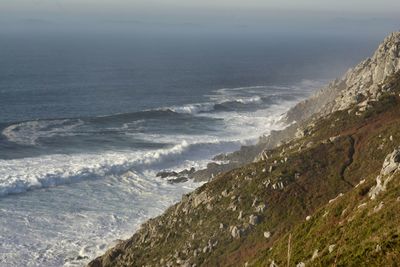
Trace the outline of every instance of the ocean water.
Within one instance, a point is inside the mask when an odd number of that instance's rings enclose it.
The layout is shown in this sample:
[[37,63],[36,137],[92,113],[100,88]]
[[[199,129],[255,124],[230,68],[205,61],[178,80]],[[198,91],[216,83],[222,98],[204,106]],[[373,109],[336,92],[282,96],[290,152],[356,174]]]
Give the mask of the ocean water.
[[119,239],[127,238],[147,219],[161,213],[183,195],[201,185],[192,181],[178,184],[170,184],[155,175],[160,170],[180,170],[191,167],[202,168],[218,153],[234,151],[242,145],[255,143],[258,137],[285,126],[280,120],[285,111],[323,85],[326,81],[339,75],[374,49],[375,40],[317,36],[298,37],[239,36],[173,35],[87,35],[71,34],[2,34],[0,41],[0,266],[81,266],[113,245]]

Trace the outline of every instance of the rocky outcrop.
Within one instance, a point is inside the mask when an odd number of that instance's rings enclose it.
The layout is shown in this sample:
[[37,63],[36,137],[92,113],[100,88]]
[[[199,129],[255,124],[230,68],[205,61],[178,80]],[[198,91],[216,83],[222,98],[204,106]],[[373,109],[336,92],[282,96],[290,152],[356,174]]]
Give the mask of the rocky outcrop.
[[399,170],[400,170],[400,148],[397,148],[385,158],[380,174],[377,176],[376,181],[376,185],[370,190],[369,195],[371,199],[375,199],[380,193],[386,190],[388,183],[392,180],[393,176],[393,174]]
[[332,109],[327,112],[346,109],[352,104],[359,103],[366,99],[372,101],[376,101],[379,96],[379,86],[389,77],[400,70],[400,32],[396,32],[389,35],[378,48],[372,57],[367,59],[359,64],[354,69],[350,69],[342,79],[342,81],[345,85],[344,90],[340,90],[340,94],[335,98]]
[[353,68],[348,70],[342,78],[334,80],[309,98],[299,103],[288,111],[285,117],[286,122],[291,124],[286,129],[279,131],[272,132],[269,136],[262,138],[257,146],[263,146],[263,151],[255,157],[255,162],[264,158],[264,151],[272,148],[284,142],[297,138],[301,138],[309,134],[314,120],[332,113],[336,111],[348,109],[354,105],[361,111],[365,111],[369,106],[371,102],[377,101],[380,96],[385,92],[391,89],[382,85],[386,80],[400,70],[400,32],[394,32],[387,37],[374,53],[372,57],[365,60]]
[[287,113],[287,122],[299,121],[303,121],[313,116],[323,116],[335,111],[347,109],[352,105],[357,103],[361,103],[366,100],[371,101],[376,101],[380,94],[379,86],[389,77],[400,70],[400,32],[394,32],[386,38],[382,44],[378,48],[371,58],[365,60],[352,69],[348,70],[346,74],[341,79],[337,79],[308,99],[298,104]]

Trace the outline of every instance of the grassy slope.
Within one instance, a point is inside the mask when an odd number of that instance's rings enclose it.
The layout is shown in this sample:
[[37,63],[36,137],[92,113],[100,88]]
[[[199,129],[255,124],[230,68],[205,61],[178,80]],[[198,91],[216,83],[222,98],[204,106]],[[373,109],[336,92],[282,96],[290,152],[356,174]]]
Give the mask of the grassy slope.
[[[267,266],[272,260],[280,265],[286,264],[287,258],[288,235],[291,234],[291,266],[298,262],[321,266],[333,264],[348,266],[378,265],[383,262],[395,264],[396,260],[400,262],[399,247],[399,203],[395,201],[400,194],[397,179],[389,190],[374,201],[367,201],[367,194],[381,168],[384,159],[400,142],[400,74],[390,83],[396,94],[386,93],[362,114],[356,114],[356,110],[335,112],[328,117],[317,121],[310,129],[308,135],[269,151],[269,160],[250,164],[217,177],[194,192],[183,197],[182,201],[169,209],[161,216],[148,222],[130,239],[121,243],[101,257],[92,262],[90,266],[158,266],[192,264],[207,266],[242,266],[245,262],[257,266]],[[230,230],[235,225],[241,232],[241,238],[233,238]],[[260,222],[256,225],[249,225],[249,215],[257,215]],[[379,212],[370,213],[382,200],[385,204]],[[346,194],[328,205],[329,200],[334,198],[340,193]],[[312,254],[319,249],[319,257],[311,261]],[[328,246],[337,245],[332,253],[328,253]],[[355,188],[361,179],[367,180],[362,186]],[[262,212],[256,208],[263,204],[267,207]],[[271,231],[271,237],[267,239],[263,234]],[[368,203],[361,209],[356,208],[363,202]],[[311,221],[304,220],[311,214]],[[283,188],[276,187],[282,182]],[[241,210],[243,218],[238,218]],[[375,249],[378,244],[382,249]],[[335,140],[328,138],[337,136]]]

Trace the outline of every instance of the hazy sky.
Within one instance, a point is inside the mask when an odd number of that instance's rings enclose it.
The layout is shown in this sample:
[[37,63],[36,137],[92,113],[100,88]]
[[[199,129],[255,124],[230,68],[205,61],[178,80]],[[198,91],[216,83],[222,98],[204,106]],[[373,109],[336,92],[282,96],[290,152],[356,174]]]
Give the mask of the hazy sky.
[[329,25],[333,22],[339,25],[346,23],[375,27],[379,24],[391,24],[393,29],[399,21],[400,0],[0,0],[0,26],[8,27],[13,24],[24,23],[28,26],[50,24],[67,25],[75,27],[79,25],[87,25],[98,23],[131,23],[167,25],[172,24],[214,25],[247,26],[267,24],[271,26],[291,24],[296,26],[302,24],[310,26],[317,26],[319,20]]
[[135,15],[154,14],[162,12],[172,13],[189,12],[193,13],[204,12],[215,10],[226,11],[264,10],[303,11],[313,11],[334,12],[383,15],[396,15],[400,9],[400,1],[396,0],[0,0],[0,13],[4,15],[25,16],[50,16],[56,14],[72,15],[115,16],[119,14],[126,15],[130,14]]

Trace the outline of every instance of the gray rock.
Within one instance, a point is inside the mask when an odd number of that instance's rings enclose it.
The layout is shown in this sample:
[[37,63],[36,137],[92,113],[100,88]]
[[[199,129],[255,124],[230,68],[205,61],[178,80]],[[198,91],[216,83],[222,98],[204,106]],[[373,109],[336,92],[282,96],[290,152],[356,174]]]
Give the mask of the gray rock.
[[397,149],[387,156],[382,167],[381,174],[383,175],[387,175],[393,172],[399,168],[400,158],[400,149]]
[[318,259],[319,253],[318,255],[319,250],[317,249],[315,250],[314,251],[311,259],[312,261],[315,260],[317,257]]
[[263,232],[265,233],[263,234],[266,239],[269,239],[271,236],[271,234],[268,230],[267,232]]
[[260,223],[260,219],[259,216],[255,215],[250,215],[249,219],[249,223],[252,225],[256,225]]
[[393,173],[398,171],[400,168],[400,148],[397,148],[391,153],[387,155],[384,161],[380,174],[377,176],[376,181],[376,186],[372,187],[369,193],[369,195],[371,199],[375,199],[380,192],[385,191],[388,184],[393,178]]
[[263,213],[266,207],[266,205],[265,204],[261,204],[256,207],[256,212],[262,213],[262,211]]
[[174,171],[160,171],[162,172],[158,172],[156,175],[156,177],[165,178],[170,177],[174,177],[178,176],[178,173]]
[[233,226],[231,229],[231,236],[236,239],[239,239],[241,236],[241,231],[237,226]]

